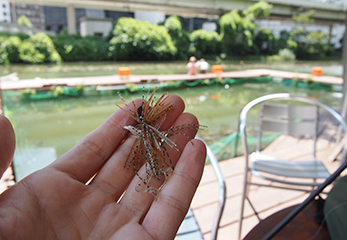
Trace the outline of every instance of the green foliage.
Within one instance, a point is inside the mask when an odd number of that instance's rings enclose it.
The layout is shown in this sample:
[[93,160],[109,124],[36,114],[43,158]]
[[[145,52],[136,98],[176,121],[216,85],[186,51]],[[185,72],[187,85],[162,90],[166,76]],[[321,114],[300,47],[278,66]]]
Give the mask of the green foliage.
[[21,57],[20,59],[19,49],[22,43],[21,39],[17,36],[11,36],[4,41],[6,51],[8,55],[8,61],[11,63],[17,63],[22,62]]
[[64,89],[60,86],[55,86],[52,91],[52,93],[54,97],[58,97],[64,94]]
[[298,59],[320,59],[328,55],[332,51],[332,47],[328,44],[329,38],[327,34],[320,32],[308,32],[304,27],[298,27],[292,31],[288,40],[287,45],[288,43],[288,48],[294,52]]
[[178,16],[170,16],[170,17],[166,19],[164,25],[168,33],[171,37],[174,44],[177,50],[176,59],[186,59],[188,55],[189,45],[190,47],[190,42],[189,33],[182,29],[182,25],[180,20]]
[[8,54],[6,50],[6,46],[5,42],[7,38],[6,36],[0,36],[0,64],[5,64],[9,63],[8,58]]
[[25,40],[24,36],[28,37],[28,35],[22,35],[24,34],[17,35],[19,34],[12,36],[8,34],[1,34],[0,37],[0,64],[17,63],[23,62],[22,61],[21,57],[20,59],[19,49],[22,43],[22,41],[19,36],[23,37]]
[[219,48],[220,41],[220,37],[218,33],[214,31],[212,32],[207,32],[207,31],[203,29],[193,31],[190,35],[190,40],[192,43],[191,47],[193,48],[194,54],[199,58],[204,56],[202,55],[215,54],[219,52],[218,46]]
[[298,24],[305,24],[314,23],[313,16],[315,14],[315,10],[311,10],[297,15],[293,15],[292,19]]
[[219,20],[220,29],[221,33],[221,44],[222,52],[229,54],[233,54],[244,55],[253,51],[253,45],[254,35],[256,28],[254,21],[257,19],[265,17],[269,15],[269,12],[272,6],[266,2],[260,1],[252,6],[248,9],[243,11],[243,16],[240,15],[238,10],[235,9],[229,13],[223,15]]
[[20,25],[27,26],[25,27],[33,28],[33,24],[31,22],[25,15],[21,15],[17,20],[17,24]]
[[283,60],[290,61],[294,61],[296,58],[295,54],[289,49],[286,48],[284,49],[279,50],[279,55]]
[[60,55],[63,61],[102,61],[108,59],[108,50],[109,44],[104,39],[97,36],[89,36],[83,37],[77,34],[75,35],[69,35],[65,32],[62,32],[52,39],[57,51]]
[[304,79],[304,83],[308,86],[309,86],[309,87],[314,85],[314,81],[313,81],[312,77],[308,77]]
[[276,39],[276,46],[278,49],[282,49],[287,48],[287,43],[290,36],[290,33],[287,31],[284,30],[280,32],[280,36],[279,39]]
[[329,40],[329,36],[327,34],[320,32],[309,32],[305,29],[306,24],[314,22],[312,18],[315,12],[313,10],[308,12],[300,14],[296,16],[293,16],[293,18],[296,22],[298,24],[296,28],[291,32],[289,38],[287,42],[288,48],[294,52],[297,58],[305,60],[310,59],[319,59],[323,58],[328,55],[333,51],[331,46],[328,44]]
[[165,20],[164,25],[166,29],[169,33],[171,35],[170,33],[173,33],[177,31],[182,29],[182,25],[180,20],[178,16],[172,15]]
[[261,29],[260,28],[255,36],[254,42],[255,48],[254,48],[257,54],[263,54],[268,55],[275,54],[276,50],[276,41],[275,37],[271,31],[267,29]]
[[299,77],[294,77],[293,80],[294,86],[298,86],[300,84],[301,80]]
[[24,90],[20,90],[20,94],[23,101],[27,101],[31,99],[30,98],[32,95],[36,95],[37,93],[35,89],[28,89],[30,88]]
[[244,15],[247,16],[253,21],[257,19],[260,19],[268,17],[270,14],[270,10],[272,9],[273,5],[270,4],[265,1],[260,1],[256,3],[252,5],[252,6],[245,10],[243,12]]
[[272,56],[267,56],[266,59],[267,62],[281,62],[285,60],[280,56],[278,55],[270,55]]
[[173,59],[177,51],[173,41],[164,26],[153,25],[147,21],[140,21],[130,18],[120,18],[112,31],[113,36],[110,42],[110,58],[117,60],[168,60]]
[[280,49],[278,55],[275,55],[269,56],[265,59],[270,62],[275,62],[290,61],[294,61],[296,57],[294,53],[290,50],[288,49]]
[[54,47],[52,39],[50,37],[43,33],[38,33],[34,35],[33,35],[29,38],[23,41],[19,49],[20,57],[24,62],[33,63],[42,63],[54,62],[58,62],[62,61],[60,56]]
[[[298,59],[321,59],[333,53],[333,47],[329,45],[329,37],[321,32],[308,32],[305,28],[306,24],[314,23],[312,18],[315,12],[309,11],[293,17],[297,26],[292,32],[282,31],[280,38],[276,39],[273,34],[267,29],[258,28],[255,24],[255,20],[269,16],[272,5],[264,1],[260,1],[243,11],[234,10],[221,16],[217,24],[218,32],[208,32],[201,29],[189,33],[182,29],[182,24],[179,16],[169,16],[161,26],[153,25],[146,21],[138,21],[132,18],[120,18],[115,22],[112,30],[106,39],[95,36],[82,37],[78,35],[70,35],[64,30],[52,40],[46,35],[41,33],[30,36],[23,33],[12,34],[0,32],[0,64],[18,63],[22,62],[31,63],[42,63],[68,61],[93,61],[116,60],[128,60],[139,61],[148,60],[155,61],[162,60],[185,59],[189,56],[215,58],[219,65],[228,55],[228,58],[234,55],[269,55],[266,59],[270,61],[284,61]],[[23,15],[18,19],[18,23],[27,26],[32,26],[28,18]]]

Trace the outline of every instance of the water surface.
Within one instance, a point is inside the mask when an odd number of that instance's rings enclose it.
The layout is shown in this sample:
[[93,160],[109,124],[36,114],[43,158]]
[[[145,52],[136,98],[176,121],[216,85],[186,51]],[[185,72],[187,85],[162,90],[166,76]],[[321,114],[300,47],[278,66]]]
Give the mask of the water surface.
[[[48,78],[75,77],[98,76],[113,75],[117,74],[118,67],[127,66],[131,68],[131,74],[182,74],[187,72],[186,66],[187,62],[183,61],[176,61],[172,62],[85,62],[53,64],[48,64],[34,65],[24,64],[0,65],[0,76],[7,75],[16,72],[18,75],[19,79]],[[323,74],[330,76],[342,76],[342,67],[341,62],[333,61],[304,61],[282,62],[250,61],[229,61],[217,62],[213,60],[209,60],[210,65],[217,64],[221,64],[224,71],[232,71],[248,69],[269,69],[307,73],[311,73],[312,67],[317,66],[323,67]]]
[[[15,164],[22,171],[29,171],[31,167],[38,168],[44,166],[67,151],[83,137],[101,124],[117,109],[116,103],[121,103],[121,99],[114,93],[103,94],[99,96],[76,98],[69,98],[57,100],[22,102],[18,99],[19,93],[5,92],[3,97],[8,113],[15,128],[17,139],[17,146]],[[219,85],[213,86],[191,87],[170,90],[170,94],[176,94],[183,98],[186,105],[186,111],[194,114],[198,117],[200,124],[208,126],[208,128],[198,133],[211,145],[237,130],[239,111],[244,105],[255,98],[266,94],[284,92],[314,97],[336,109],[340,108],[341,94],[325,89],[317,89],[313,90],[272,82],[270,83],[250,83],[235,85]],[[123,93],[125,102],[135,98],[141,98],[142,91],[133,94]],[[164,92],[158,91],[156,95],[159,96]],[[20,174],[25,177],[27,172]],[[26,156],[30,160],[25,160]]]

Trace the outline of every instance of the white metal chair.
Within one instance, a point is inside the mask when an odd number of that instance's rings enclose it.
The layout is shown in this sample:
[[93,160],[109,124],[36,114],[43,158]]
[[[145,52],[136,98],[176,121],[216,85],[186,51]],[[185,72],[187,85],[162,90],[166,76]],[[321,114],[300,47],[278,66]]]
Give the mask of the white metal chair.
[[[313,99],[299,96],[295,96],[285,93],[272,94],[257,98],[246,105],[240,113],[240,132],[244,149],[245,160],[246,164],[245,169],[244,183],[239,224],[239,238],[241,237],[242,225],[244,214],[245,201],[247,200],[260,222],[260,219],[248,196],[249,186],[254,185],[311,192],[331,175],[322,162],[316,160],[316,144],[318,135],[319,109],[323,109],[330,113],[338,122],[343,128],[346,135],[347,129],[346,124],[340,114],[325,104]],[[260,152],[261,148],[261,139],[263,131],[269,131],[278,133],[311,136],[313,140],[312,153],[312,158],[304,161],[280,159],[262,155]],[[250,110],[260,104],[259,115],[259,119],[258,140],[255,152],[249,156],[249,146],[247,140],[246,128],[247,116]],[[254,175],[270,182],[263,184],[252,182],[251,175]],[[341,158],[346,156],[347,143],[345,141],[344,150]],[[285,104],[278,105],[279,100],[284,100]],[[268,103],[275,100],[277,105]]]
[[[209,146],[204,140],[197,136],[196,138],[204,142],[206,146],[207,153],[207,157],[211,164],[217,179],[219,186],[220,191],[219,192],[219,204],[212,224],[211,236],[211,240],[216,240],[221,219],[225,204],[226,198],[226,187],[224,178],[221,171],[219,167],[218,161],[216,157]],[[177,233],[175,240],[188,240],[192,239],[196,240],[199,239],[203,240],[203,236],[197,223],[193,213],[190,208]]]

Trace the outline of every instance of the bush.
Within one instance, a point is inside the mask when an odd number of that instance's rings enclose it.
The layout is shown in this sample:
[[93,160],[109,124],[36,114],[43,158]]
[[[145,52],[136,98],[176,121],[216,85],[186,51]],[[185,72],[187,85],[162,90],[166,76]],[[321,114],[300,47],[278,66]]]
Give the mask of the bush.
[[63,61],[102,61],[108,59],[108,50],[109,44],[104,39],[97,36],[89,36],[83,37],[79,35],[69,35],[65,32],[60,33],[60,34],[53,38],[53,41],[57,51],[60,55]]
[[328,35],[324,33],[320,32],[309,32],[302,28],[298,28],[293,30],[287,43],[288,44],[288,48],[294,52],[298,59],[308,60],[309,59],[321,59],[328,55],[332,51],[332,47],[328,44]]
[[2,64],[9,63],[8,58],[8,54],[6,50],[6,47],[5,42],[7,38],[6,36],[0,36],[0,64]]
[[169,34],[164,26],[153,25],[147,21],[140,21],[130,18],[123,17],[119,19],[112,32],[113,37],[110,41],[110,58],[117,60],[169,60],[173,59],[177,51],[177,50]]
[[17,36],[12,36],[8,38],[7,38],[5,42],[6,51],[8,55],[8,61],[11,63],[18,63],[22,62],[21,58],[20,57],[19,49],[22,43],[21,39]]
[[170,17],[166,19],[164,25],[167,31],[171,37],[176,48],[178,50],[176,55],[176,59],[186,59],[188,55],[189,45],[190,47],[190,42],[189,33],[182,29],[182,25],[180,20],[179,17],[175,16],[170,16]]
[[11,36],[10,34],[2,33],[0,35],[0,64],[9,63],[19,63],[23,61],[20,57],[19,49],[22,43],[21,37],[24,39],[29,38],[29,36],[25,34],[18,34]]
[[284,49],[279,50],[279,55],[283,60],[294,61],[296,58],[295,54],[290,50],[286,48]]
[[61,58],[59,54],[56,50],[50,37],[43,33],[38,33],[23,41],[19,49],[20,57],[24,62],[33,63],[41,63],[56,62],[60,62]]
[[207,31],[203,29],[199,29],[192,32],[190,36],[190,39],[192,43],[191,47],[195,48],[194,49],[195,54],[199,59],[199,57],[203,57],[202,55],[214,54],[218,54],[219,52],[220,37],[218,33],[214,31],[212,32],[207,32]]

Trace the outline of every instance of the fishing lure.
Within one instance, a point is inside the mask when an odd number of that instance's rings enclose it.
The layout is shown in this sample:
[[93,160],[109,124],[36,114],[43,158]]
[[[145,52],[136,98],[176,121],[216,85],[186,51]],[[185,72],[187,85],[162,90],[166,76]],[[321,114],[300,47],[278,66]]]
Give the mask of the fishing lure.
[[[157,101],[154,95],[157,89],[156,87],[146,102],[144,93],[142,97],[143,101],[140,107],[136,108],[134,101],[132,103],[134,111],[126,104],[120,93],[118,93],[120,97],[125,105],[125,109],[117,104],[117,106],[131,116],[134,120],[134,125],[125,126],[124,129],[137,138],[132,147],[124,166],[127,170],[132,167],[139,179],[135,189],[138,192],[147,192],[153,195],[156,199],[160,191],[165,185],[172,174],[174,169],[167,147],[179,150],[176,143],[172,141],[169,137],[173,135],[180,134],[184,135],[191,141],[189,136],[178,130],[187,129],[194,129],[198,130],[203,126],[196,124],[184,124],[173,127],[165,131],[160,131],[159,129],[164,121],[168,113],[174,110],[173,108],[172,101],[167,101],[169,96],[167,92],[162,95]],[[150,182],[153,177],[162,184],[158,187],[154,186],[150,186]],[[143,164],[145,164],[145,172],[141,177],[139,174],[139,170]],[[163,175],[165,179],[161,179]]]

